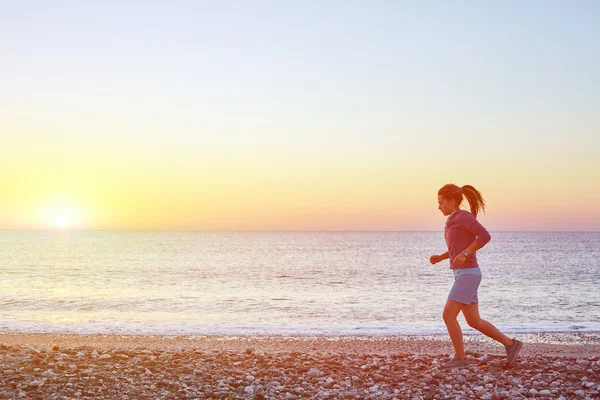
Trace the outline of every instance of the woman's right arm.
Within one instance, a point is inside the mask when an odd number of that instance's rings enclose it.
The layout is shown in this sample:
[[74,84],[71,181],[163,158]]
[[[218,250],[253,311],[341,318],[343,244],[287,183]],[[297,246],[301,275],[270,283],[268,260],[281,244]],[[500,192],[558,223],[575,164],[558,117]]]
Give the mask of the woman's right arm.
[[434,264],[438,263],[444,260],[449,258],[449,254],[450,253],[446,252],[440,255],[434,255],[430,257],[430,261],[433,265]]

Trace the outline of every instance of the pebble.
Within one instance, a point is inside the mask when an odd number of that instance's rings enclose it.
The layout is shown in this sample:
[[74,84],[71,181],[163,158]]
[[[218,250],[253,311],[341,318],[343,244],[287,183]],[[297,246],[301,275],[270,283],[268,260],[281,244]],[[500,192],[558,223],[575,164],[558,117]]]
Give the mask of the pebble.
[[312,378],[318,378],[320,375],[320,371],[315,369],[311,369],[308,373],[308,376]]
[[516,386],[520,385],[522,381],[521,378],[516,378],[512,377],[508,380],[511,385]]
[[46,350],[27,346],[5,346],[0,353],[0,400],[38,398],[67,399],[211,399],[370,399],[375,400],[412,399],[523,399],[527,398],[582,399],[600,397],[598,383],[600,368],[593,359],[584,364],[577,359],[542,356],[521,357],[510,369],[505,369],[503,357],[477,355],[474,360],[486,359],[485,369],[478,366],[456,371],[440,371],[434,360],[442,359],[445,355],[307,353],[286,351],[273,353],[252,350],[230,351],[159,350],[119,348],[111,350],[84,348]]

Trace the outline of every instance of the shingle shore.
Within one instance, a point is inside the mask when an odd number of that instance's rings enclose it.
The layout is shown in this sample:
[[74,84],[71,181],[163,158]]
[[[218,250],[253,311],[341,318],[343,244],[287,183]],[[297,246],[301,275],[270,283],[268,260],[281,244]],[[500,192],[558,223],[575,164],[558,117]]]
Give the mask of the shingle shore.
[[[569,346],[565,344],[567,356],[534,354],[525,351],[513,366],[505,369],[504,358],[498,350],[493,354],[469,351],[470,369],[445,371],[440,366],[449,357],[449,353],[423,353],[383,350],[382,344],[390,344],[387,340],[336,341],[331,338],[302,339],[268,338],[253,341],[245,339],[213,338],[198,341],[180,338],[155,338],[146,342],[99,335],[95,345],[92,336],[86,338],[74,337],[88,343],[66,346],[63,342],[50,346],[49,341],[29,340],[32,344],[16,344],[0,336],[0,350],[0,399],[287,399],[322,399],[443,399],[448,398],[513,399],[538,398],[588,399],[600,397],[600,359],[598,354],[568,354]],[[429,350],[448,345],[445,341],[398,340],[395,345],[411,349],[429,344]],[[280,344],[276,349],[268,348],[274,343]],[[256,346],[239,348],[250,343]]]

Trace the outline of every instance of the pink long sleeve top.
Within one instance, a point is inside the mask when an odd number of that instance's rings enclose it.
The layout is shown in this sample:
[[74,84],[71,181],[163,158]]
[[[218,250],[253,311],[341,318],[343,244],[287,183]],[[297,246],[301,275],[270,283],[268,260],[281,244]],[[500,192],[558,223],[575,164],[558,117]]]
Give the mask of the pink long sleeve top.
[[450,269],[458,269],[475,268],[479,266],[477,261],[476,252],[468,256],[464,264],[460,265],[453,265],[454,258],[472,244],[475,240],[479,243],[480,247],[484,246],[491,240],[491,236],[487,230],[482,226],[471,212],[464,210],[457,210],[448,217],[445,227],[444,236],[448,249],[450,260]]

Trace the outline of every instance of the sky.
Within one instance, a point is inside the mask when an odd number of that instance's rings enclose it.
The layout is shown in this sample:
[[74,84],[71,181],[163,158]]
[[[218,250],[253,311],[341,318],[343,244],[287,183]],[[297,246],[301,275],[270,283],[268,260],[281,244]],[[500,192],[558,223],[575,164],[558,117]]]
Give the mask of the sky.
[[461,1],[102,1],[0,1],[0,188],[0,229],[56,229],[339,230],[376,231],[441,230],[445,219],[437,209],[437,190],[446,183],[475,185],[487,200],[487,213],[478,218],[491,231],[600,231],[600,9],[598,1],[517,1],[495,2]]

